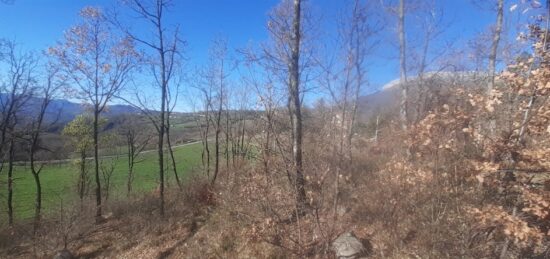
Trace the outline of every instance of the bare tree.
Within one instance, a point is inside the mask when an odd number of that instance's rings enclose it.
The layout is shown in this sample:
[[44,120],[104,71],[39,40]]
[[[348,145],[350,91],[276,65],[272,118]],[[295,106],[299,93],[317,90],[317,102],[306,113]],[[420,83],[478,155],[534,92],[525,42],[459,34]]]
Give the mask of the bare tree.
[[324,73],[320,83],[326,87],[334,103],[335,114],[331,119],[333,126],[336,130],[331,130],[335,136],[333,147],[337,162],[334,171],[335,175],[334,186],[335,193],[333,218],[336,223],[339,192],[339,179],[344,167],[352,162],[352,143],[359,96],[362,88],[367,84],[366,75],[366,59],[379,42],[374,36],[381,30],[381,24],[376,15],[375,8],[372,4],[364,4],[357,0],[352,3],[350,8],[343,13],[342,18],[339,24],[337,47],[337,62],[332,62],[332,58],[328,61],[320,62]]
[[102,214],[102,207],[99,152],[99,122],[101,114],[105,109],[107,105],[121,90],[125,85],[130,73],[136,62],[137,54],[134,50],[133,41],[127,37],[117,37],[103,13],[100,9],[85,6],[80,13],[83,22],[66,32],[64,42],[58,46],[50,49],[51,54],[57,57],[61,65],[65,67],[65,72],[75,85],[75,97],[90,103],[92,107],[93,121],[94,154],[96,193],[96,221],[100,221]]
[[[259,130],[259,134],[255,134],[261,143],[261,155],[263,167],[263,170],[266,176],[269,176],[271,171],[271,163],[273,151],[273,134],[275,134],[274,119],[279,103],[276,94],[276,90],[270,74],[261,75],[261,80],[257,75],[261,73],[255,66],[257,63],[251,51],[242,51],[245,56],[247,72],[247,75],[243,77],[244,84],[249,85],[254,89],[258,98],[258,104],[263,111],[260,118],[257,118],[260,124]],[[270,178],[266,177],[268,182]]]
[[300,95],[300,62],[301,16],[301,0],[294,0],[293,8],[292,31],[290,41],[291,54],[288,63],[289,79],[288,92],[289,90],[290,113],[292,129],[292,145],[294,168],[296,176],[295,182],[297,193],[296,199],[297,199],[298,214],[301,214],[307,203],[305,189],[305,181],[303,171],[302,144],[303,129],[302,124],[303,121],[301,109],[302,107]]
[[[180,58],[180,46],[183,42],[179,38],[179,31],[178,27],[173,28],[171,36],[168,35],[170,30],[164,23],[165,10],[170,6],[170,0],[134,0],[132,1],[127,1],[127,6],[142,19],[151,25],[155,33],[155,37],[151,39],[147,39],[135,34],[126,29],[126,34],[131,38],[140,43],[150,51],[151,55],[147,61],[151,71],[155,83],[158,87],[160,92],[160,106],[157,113],[153,114],[149,111],[147,113],[158,133],[158,145],[159,185],[160,213],[164,217],[165,209],[165,181],[164,146],[168,112],[170,105],[168,104],[169,90],[178,66],[178,58]],[[143,111],[148,109],[143,107],[145,103],[142,97],[139,103]]]
[[[215,120],[214,124],[216,129],[215,132],[215,163],[214,174],[212,180],[212,184],[214,184],[217,177],[219,171],[220,161],[220,143],[221,123],[222,115],[224,99],[223,97],[224,93],[224,88],[222,83],[220,83],[220,90],[218,94],[218,107],[215,116]],[[223,71],[223,63],[222,61],[221,67],[221,71]]]
[[148,134],[148,130],[143,127],[138,118],[132,117],[127,117],[124,122],[124,124],[120,131],[125,140],[128,163],[127,190],[127,196],[130,196],[132,189],[132,184],[135,176],[134,173],[134,166],[144,160],[139,160],[139,157],[143,151],[147,146],[152,138],[152,134]]
[[203,147],[202,153],[201,155],[203,167],[209,180],[210,176],[210,163],[211,157],[208,137],[210,133],[211,115],[212,97],[212,91],[211,87],[207,88],[199,87],[197,88],[201,91],[201,95],[203,100],[203,111],[200,113],[196,122],[201,129],[201,140]]
[[[209,63],[202,73],[206,81],[207,86],[203,87],[202,90],[205,94],[206,104],[212,107],[206,108],[215,111],[213,118],[207,118],[207,120],[213,119],[212,123],[215,128],[214,141],[214,173],[210,183],[214,184],[218,176],[220,165],[220,150],[221,140],[220,140],[223,127],[222,122],[224,107],[226,108],[226,116],[228,116],[227,111],[227,79],[234,67],[229,60],[227,46],[227,42],[221,38],[214,41],[210,51]],[[225,127],[226,134],[229,126],[228,120]],[[214,109],[213,105],[217,105],[218,106]],[[226,141],[226,149],[228,144]]]
[[[30,124],[27,128],[28,131],[27,136],[30,170],[35,182],[36,193],[35,202],[34,229],[35,234],[40,225],[42,204],[42,187],[40,179],[40,174],[44,164],[37,165],[36,158],[38,152],[45,149],[41,144],[42,136],[47,127],[45,119],[49,107],[53,99],[63,85],[63,80],[59,76],[59,67],[58,67],[48,62],[46,69],[46,76],[44,85],[38,93],[38,97],[42,99],[38,111],[31,120]],[[48,123],[52,123],[55,121],[51,121]]]
[[114,172],[116,161],[118,159],[118,155],[117,157],[113,159],[114,161],[107,162],[103,160],[100,165],[100,169],[102,174],[104,184],[102,185],[104,195],[103,196],[106,202],[108,200],[110,196],[110,192],[112,184],[111,180]]
[[[255,113],[250,110],[250,97],[251,85],[244,81],[240,90],[233,95],[236,98],[231,102],[236,105],[233,119],[228,127],[230,131],[227,137],[231,143],[232,164],[235,165],[235,159],[239,158],[244,160],[248,153],[250,141],[247,131],[252,125],[247,124],[247,120],[256,118]],[[229,106],[227,116],[230,117]]]
[[[439,72],[450,66],[451,62],[442,58],[453,48],[452,43],[443,44],[443,47],[436,47],[440,37],[450,25],[444,21],[445,14],[442,9],[437,8],[436,1],[424,1],[417,8],[415,15],[410,15],[417,20],[417,29],[422,32],[417,34],[419,43],[417,47],[409,49],[410,60],[409,67],[416,75],[414,82],[408,83],[416,88],[408,94],[409,101],[411,102],[408,107],[409,111],[409,118],[415,123],[422,119],[429,108],[430,100],[433,96],[433,88],[428,87],[429,81],[437,76]],[[429,68],[431,73],[427,73]]]
[[[271,82],[285,87],[287,96],[287,107],[291,131],[290,142],[290,150],[286,151],[290,156],[287,173],[289,179],[295,190],[297,212],[294,218],[304,213],[307,205],[303,164],[302,144],[303,140],[302,115],[302,101],[304,97],[306,83],[310,80],[309,76],[312,71],[312,67],[317,63],[313,58],[313,49],[310,43],[315,27],[311,16],[302,12],[302,0],[285,0],[272,10],[269,16],[268,28],[269,34],[269,40],[266,44],[262,44],[259,53],[248,50],[242,51],[247,61],[258,64],[272,80]],[[308,36],[304,40],[304,35]]]
[[79,178],[78,180],[77,189],[80,201],[80,206],[83,210],[83,200],[89,186],[89,178],[87,164],[88,155],[90,150],[93,146],[94,141],[93,138],[93,127],[89,126],[93,123],[93,118],[87,114],[81,114],[75,118],[65,126],[62,132],[63,135],[70,137],[70,144],[78,155]]
[[7,175],[8,201],[7,199],[8,213],[8,221],[11,226],[14,220],[13,211],[13,177],[15,146],[17,139],[21,137],[21,132],[18,132],[18,125],[21,121],[22,113],[28,100],[33,94],[35,82],[34,73],[37,63],[36,57],[31,53],[20,53],[15,43],[11,41],[7,41],[3,44],[5,48],[2,52],[5,63],[4,82],[2,82],[0,92],[6,93],[0,99],[1,118],[0,123],[0,173],[4,168],[4,162],[8,161]]
[[[367,58],[377,46],[379,42],[375,36],[381,31],[382,24],[375,11],[376,7],[374,4],[363,4],[360,0],[355,0],[350,8],[350,12],[345,14],[339,26],[339,49],[341,49],[339,56],[342,64],[340,69],[336,69],[329,67],[324,68],[326,75],[325,81],[331,96],[341,112],[340,126],[341,130],[339,145],[340,149],[337,153],[343,156],[347,153],[349,161],[352,161],[351,152],[352,139],[354,134],[355,122],[357,113],[358,101],[361,92],[368,83],[366,79],[367,69]],[[336,78],[337,87],[332,85]]]

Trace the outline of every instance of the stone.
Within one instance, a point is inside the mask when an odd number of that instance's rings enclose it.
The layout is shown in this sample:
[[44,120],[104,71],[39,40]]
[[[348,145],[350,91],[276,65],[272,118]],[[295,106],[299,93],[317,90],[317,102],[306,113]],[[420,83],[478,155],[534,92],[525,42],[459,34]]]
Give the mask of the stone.
[[75,258],[72,254],[71,252],[66,249],[64,249],[60,251],[52,258],[55,259],[71,259]]
[[351,209],[343,206],[338,206],[337,209],[337,213],[339,217],[343,217],[345,215],[349,212],[351,211]]
[[346,232],[341,235],[333,242],[332,246],[337,258],[342,259],[354,259],[364,254],[366,250],[362,243],[354,234],[350,232]]

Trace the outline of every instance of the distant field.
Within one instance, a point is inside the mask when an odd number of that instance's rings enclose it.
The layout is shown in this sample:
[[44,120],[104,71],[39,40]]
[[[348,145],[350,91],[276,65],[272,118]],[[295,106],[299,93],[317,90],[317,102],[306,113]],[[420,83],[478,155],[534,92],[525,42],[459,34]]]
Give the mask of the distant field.
[[[62,163],[45,166],[41,174],[41,179],[43,194],[43,210],[46,215],[57,210],[62,202],[73,201],[77,198],[76,187],[79,171],[74,163]],[[17,166],[14,175],[14,195],[13,199],[14,212],[16,220],[32,218],[34,212],[35,182],[27,166]],[[150,192],[157,186],[158,180],[157,152],[148,152],[141,155],[142,162],[135,165],[135,178],[133,184],[133,193],[139,193]],[[176,148],[175,153],[177,164],[178,173],[182,179],[193,169],[201,165],[201,153],[202,145],[198,143],[188,145]],[[122,199],[126,197],[127,162],[126,155],[121,155],[117,160],[115,157],[102,160],[109,164],[114,161],[115,165],[115,170],[111,179],[112,185],[109,199]],[[0,226],[7,221],[7,189],[6,184],[7,176],[5,170],[0,176],[0,196],[1,202],[0,213]],[[170,167],[166,174],[168,185],[175,185],[174,175]],[[92,182],[88,196],[93,196],[95,184]],[[90,176],[94,172],[90,166]],[[93,161],[89,160],[87,164],[91,165]]]

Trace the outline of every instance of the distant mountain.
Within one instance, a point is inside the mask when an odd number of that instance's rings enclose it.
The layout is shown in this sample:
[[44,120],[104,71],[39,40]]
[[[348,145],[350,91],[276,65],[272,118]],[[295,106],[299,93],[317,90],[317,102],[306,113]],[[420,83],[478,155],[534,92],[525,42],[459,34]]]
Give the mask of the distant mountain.
[[366,121],[375,116],[381,113],[392,111],[398,108],[400,95],[399,87],[394,87],[392,88],[384,88],[377,92],[368,95],[360,96],[358,100],[358,119],[361,121]]
[[[86,105],[73,102],[63,99],[53,99],[46,112],[46,120],[52,121],[56,120],[60,123],[64,124],[72,120],[77,116],[85,112],[86,110]],[[139,114],[140,110],[129,105],[122,105],[118,104],[108,106],[103,114],[105,117],[113,117],[124,114]],[[25,108],[25,112],[29,114],[35,114],[40,108],[43,99],[34,97],[27,101]],[[4,93],[0,93],[0,101],[8,101],[9,95]]]
[[[382,113],[393,112],[397,112],[399,107],[399,102],[401,94],[400,79],[395,79],[384,85],[380,91],[360,97],[358,101],[358,111],[359,120],[365,121],[374,116]],[[486,73],[467,71],[459,72],[430,72],[425,74],[424,79],[424,85],[433,93],[438,93],[447,92],[452,86],[457,84],[464,85],[478,86],[485,83],[487,75]],[[415,96],[418,92],[419,79],[416,77],[409,77],[407,83],[409,86],[409,96]]]

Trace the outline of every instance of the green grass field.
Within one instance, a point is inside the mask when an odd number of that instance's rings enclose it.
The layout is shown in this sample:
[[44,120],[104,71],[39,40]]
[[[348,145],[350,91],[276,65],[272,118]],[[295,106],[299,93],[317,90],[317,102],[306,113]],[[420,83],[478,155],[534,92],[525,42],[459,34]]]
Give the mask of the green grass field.
[[[43,194],[43,211],[46,216],[59,209],[61,203],[69,204],[78,199],[76,188],[79,172],[75,163],[60,163],[62,164],[45,165],[40,175]],[[16,221],[31,218],[34,214],[35,183],[28,167],[18,165],[14,173],[14,193],[13,202]],[[158,185],[158,156],[156,152],[148,152],[139,156],[143,161],[135,165],[134,171],[133,192],[135,194],[150,192]],[[200,166],[202,146],[199,142],[185,146],[176,148],[174,154],[176,158],[179,177],[184,178],[194,169]],[[109,199],[126,199],[126,184],[128,172],[126,155],[121,155],[118,159],[108,158],[101,160],[107,164],[114,163],[115,169],[111,179],[112,185]],[[6,184],[7,176],[4,171],[0,177],[0,198],[2,202],[0,209],[0,226],[7,221],[7,189]],[[174,174],[170,166],[166,174],[167,186],[175,186]],[[93,181],[88,196],[94,195],[93,189],[95,185]],[[171,166],[168,154],[166,154],[167,164]],[[90,166],[89,173],[92,177],[94,172]],[[93,160],[88,160],[89,165],[93,164]]]

